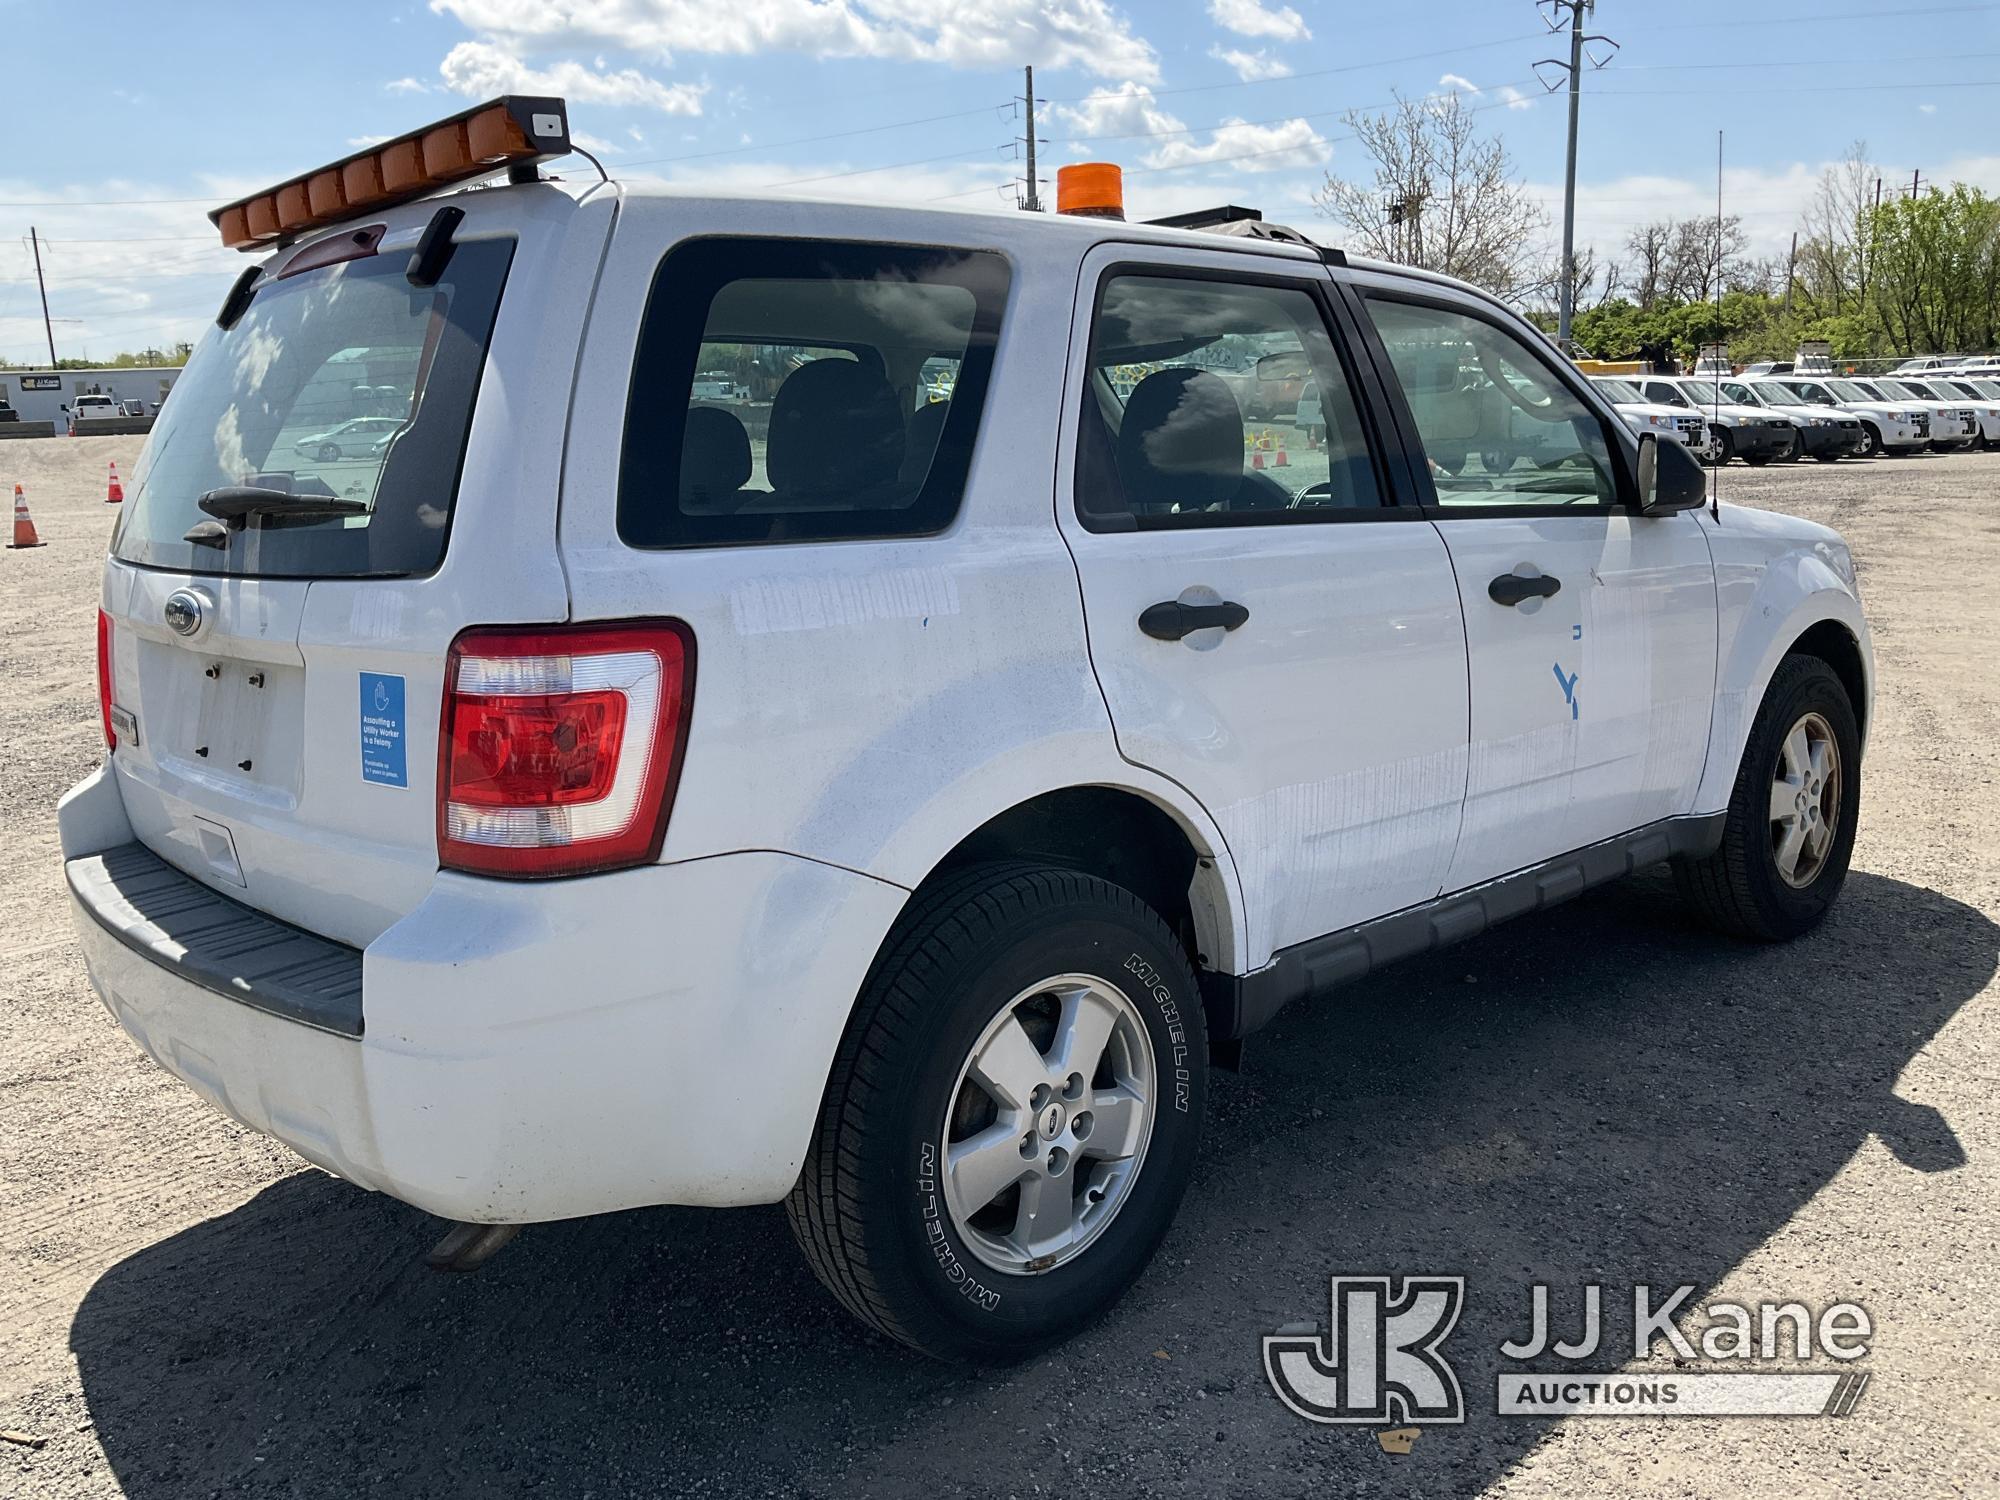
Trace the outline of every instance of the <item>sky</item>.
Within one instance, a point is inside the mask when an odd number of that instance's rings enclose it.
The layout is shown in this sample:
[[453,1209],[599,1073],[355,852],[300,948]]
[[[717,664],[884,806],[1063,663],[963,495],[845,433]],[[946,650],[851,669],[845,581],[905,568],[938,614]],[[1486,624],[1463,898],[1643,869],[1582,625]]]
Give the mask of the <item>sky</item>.
[[[1044,177],[1069,160],[1119,161],[1134,219],[1235,201],[1339,244],[1311,197],[1326,175],[1368,175],[1342,114],[1457,89],[1504,141],[1557,239],[1567,108],[1543,59],[1567,54],[1531,0],[1146,0],[341,0],[341,4],[94,0],[82,10],[50,0],[0,0],[9,149],[0,158],[0,357],[41,362],[47,351],[28,232],[38,232],[58,355],[101,358],[199,336],[244,260],[220,249],[206,210],[502,92],[561,93],[575,134],[615,176],[1005,210],[1017,200],[1023,64],[1035,65]],[[1862,138],[1891,186],[1958,179],[2000,191],[2000,4],[1896,0],[1598,0],[1589,28],[1620,43],[1584,78],[1577,243],[1613,253],[1637,222],[1713,211],[1717,131],[1724,132],[1724,209],[1742,216],[1756,254],[1782,253],[1821,170]]]

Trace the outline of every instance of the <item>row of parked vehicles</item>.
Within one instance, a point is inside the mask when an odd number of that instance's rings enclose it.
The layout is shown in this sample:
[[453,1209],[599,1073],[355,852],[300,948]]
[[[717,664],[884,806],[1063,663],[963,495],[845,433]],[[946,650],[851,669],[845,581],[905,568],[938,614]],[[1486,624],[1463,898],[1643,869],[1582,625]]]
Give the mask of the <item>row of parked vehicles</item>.
[[1809,457],[1827,463],[1845,457],[1956,451],[2000,445],[2000,374],[1990,377],[1944,373],[1866,377],[1796,372],[1719,377],[1668,375],[1596,376],[1592,381],[1613,403],[1628,426],[1684,445],[1705,463],[1720,464],[1737,457],[1754,466]]

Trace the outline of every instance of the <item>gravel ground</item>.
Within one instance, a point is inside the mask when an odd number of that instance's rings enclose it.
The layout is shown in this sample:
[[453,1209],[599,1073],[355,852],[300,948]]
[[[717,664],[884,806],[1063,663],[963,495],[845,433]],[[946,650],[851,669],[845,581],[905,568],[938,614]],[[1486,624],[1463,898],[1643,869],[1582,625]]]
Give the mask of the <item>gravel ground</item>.
[[[324,1175],[223,1119],[138,1055],[91,996],[68,927],[52,813],[58,794],[100,759],[91,652],[107,458],[136,459],[137,438],[0,444],[0,484],[25,483],[46,549],[0,554],[0,719],[9,755],[0,808],[0,1426],[44,1436],[40,1449],[0,1444],[0,1496],[398,1494],[1040,1494],[1947,1495],[2000,1494],[2000,985],[2000,669],[2000,455],[1727,471],[1729,498],[1832,522],[1855,544],[1881,675],[1860,839],[1847,892],[1821,932],[1781,950],[1736,946],[1691,925],[1658,875],[1640,877],[1287,1014],[1216,1087],[1203,1168],[1157,1264],[1106,1321],[1023,1368],[965,1372],[932,1364],[865,1334],[837,1312],[795,1255],[778,1211],[655,1210],[532,1230],[477,1277],[438,1277],[418,1264],[437,1223]],[[1574,1327],[1579,1284],[1606,1285],[1608,1369],[1629,1353],[1629,1286],[1696,1284],[1699,1299],[1861,1300],[1877,1323],[1866,1399],[1846,1419],[1521,1419],[1492,1414],[1498,1342],[1525,1331],[1528,1282],[1558,1287],[1558,1328]],[[1469,1398],[1465,1425],[1428,1428],[1409,1456],[1385,1455],[1367,1428],[1315,1428],[1282,1409],[1260,1373],[1259,1335],[1289,1321],[1326,1319],[1327,1275],[1337,1272],[1464,1274],[1469,1307],[1447,1346]]]

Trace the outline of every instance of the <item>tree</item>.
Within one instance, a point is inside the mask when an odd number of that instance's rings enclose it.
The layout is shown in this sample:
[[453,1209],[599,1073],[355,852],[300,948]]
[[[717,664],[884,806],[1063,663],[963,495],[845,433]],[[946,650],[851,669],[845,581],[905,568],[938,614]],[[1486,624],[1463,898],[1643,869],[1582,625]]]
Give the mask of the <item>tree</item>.
[[1453,93],[1411,100],[1398,97],[1394,108],[1375,115],[1350,110],[1343,118],[1375,165],[1371,180],[1353,183],[1330,175],[1313,197],[1319,212],[1343,224],[1363,253],[1451,274],[1507,297],[1520,297],[1539,283],[1536,240],[1546,218],[1517,176],[1501,139],[1481,136],[1461,95]]
[[1798,287],[1813,306],[1828,316],[1861,311],[1870,268],[1869,216],[1879,189],[1880,169],[1870,163],[1865,141],[1856,140],[1840,161],[1826,168],[1802,219],[1795,274]]
[[1650,310],[1661,297],[1669,248],[1673,238],[1673,221],[1668,220],[1645,224],[1630,232],[1625,247],[1632,260],[1629,277],[1639,309]]
[[1749,243],[1738,216],[1730,215],[1720,220],[1720,242],[1718,246],[1718,220],[1712,215],[1684,220],[1664,219],[1638,226],[1628,236],[1625,249],[1632,259],[1629,280],[1640,308],[1649,309],[1661,301],[1676,303],[1713,299],[1722,280],[1734,287],[1747,278],[1741,264]]
[[1919,197],[1894,199],[1868,212],[1864,227],[1873,258],[1868,304],[1897,348],[1911,352],[1967,351],[1991,347],[2000,331],[2000,202],[1959,182],[1947,193],[1934,188]]

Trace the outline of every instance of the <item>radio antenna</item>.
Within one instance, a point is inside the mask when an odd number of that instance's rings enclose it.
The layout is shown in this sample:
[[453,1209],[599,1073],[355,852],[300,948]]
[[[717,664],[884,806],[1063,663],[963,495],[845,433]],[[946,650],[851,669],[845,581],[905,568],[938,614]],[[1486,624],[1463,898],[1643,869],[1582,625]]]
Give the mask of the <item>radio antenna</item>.
[[[1726,347],[1722,315],[1723,297],[1723,132],[1718,129],[1717,140],[1716,207],[1715,226],[1716,274],[1715,292],[1717,348]],[[1719,497],[1721,473],[1727,456],[1719,454],[1712,467],[1711,486],[1711,518],[1719,526]],[[1712,406],[1711,429],[1719,419],[1721,373],[1711,370],[1710,377],[1715,396]]]

